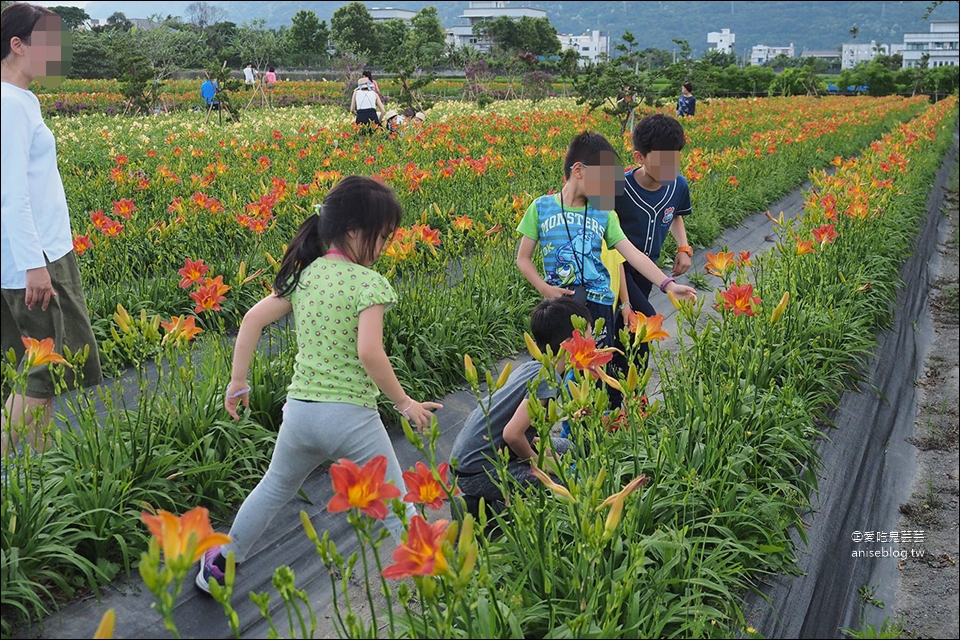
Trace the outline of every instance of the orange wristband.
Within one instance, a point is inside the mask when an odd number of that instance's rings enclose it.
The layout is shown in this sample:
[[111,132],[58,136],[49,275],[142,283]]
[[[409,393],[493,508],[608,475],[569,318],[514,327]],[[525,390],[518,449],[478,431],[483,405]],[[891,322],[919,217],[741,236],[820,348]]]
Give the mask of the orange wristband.
[[682,252],[687,254],[688,256],[692,258],[693,256],[693,251],[691,247],[686,245],[677,248],[678,253]]

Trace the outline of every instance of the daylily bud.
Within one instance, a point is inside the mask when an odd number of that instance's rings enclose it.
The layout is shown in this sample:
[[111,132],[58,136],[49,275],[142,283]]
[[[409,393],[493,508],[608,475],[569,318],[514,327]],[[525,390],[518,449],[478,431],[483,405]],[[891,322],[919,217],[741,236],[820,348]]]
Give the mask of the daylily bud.
[[494,391],[498,390],[503,387],[506,383],[512,370],[512,364],[508,362],[504,367],[499,376],[496,382],[496,386]]
[[606,520],[604,528],[604,537],[609,538],[618,525],[622,516],[623,508],[626,497],[644,485],[648,480],[644,473],[629,483],[619,492],[608,497],[602,504],[597,507],[597,510],[610,506],[611,510]]
[[473,387],[477,386],[478,382],[478,376],[477,371],[473,363],[471,358],[468,354],[464,354],[464,362],[465,376],[469,384]]
[[671,303],[676,310],[679,311],[681,310],[681,304],[672,291],[667,291],[668,298],[669,298]]
[[115,609],[109,609],[104,614],[98,627],[93,636],[94,639],[112,639],[114,634],[115,622]]
[[771,324],[776,324],[784,312],[787,306],[789,299],[789,291],[786,291],[783,295],[782,299],[772,313],[771,318]]
[[132,318],[122,305],[118,303],[117,307],[117,311],[114,315],[114,318],[123,333],[130,333]]
[[300,513],[301,521],[306,533],[307,537],[316,544],[319,539],[316,531],[312,524],[308,515],[303,509]]
[[629,367],[627,377],[625,382],[626,386],[626,390],[631,393],[634,392],[639,382],[639,376],[637,368],[635,364],[631,364]]
[[545,472],[535,465],[531,465],[531,473],[558,496],[568,500],[573,503],[577,503],[577,501],[567,488],[553,481],[553,479]]
[[528,351],[535,360],[542,361],[543,355],[541,351],[534,340],[529,334],[525,332],[524,337]]

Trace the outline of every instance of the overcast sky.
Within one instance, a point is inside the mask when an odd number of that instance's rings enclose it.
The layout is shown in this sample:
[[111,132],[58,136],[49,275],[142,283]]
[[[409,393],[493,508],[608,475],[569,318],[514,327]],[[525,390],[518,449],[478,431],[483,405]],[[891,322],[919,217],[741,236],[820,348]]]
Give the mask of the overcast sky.
[[89,4],[89,0],[85,1],[71,1],[57,0],[55,1],[35,1],[34,4],[45,6],[71,6],[78,7],[82,8]]

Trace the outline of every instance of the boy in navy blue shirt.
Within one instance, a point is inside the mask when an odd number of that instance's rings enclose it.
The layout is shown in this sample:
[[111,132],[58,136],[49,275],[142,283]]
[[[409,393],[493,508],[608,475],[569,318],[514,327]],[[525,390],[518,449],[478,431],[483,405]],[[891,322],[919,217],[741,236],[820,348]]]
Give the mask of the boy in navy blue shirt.
[[[633,155],[638,167],[625,171],[624,193],[616,197],[615,208],[627,239],[654,262],[658,261],[668,232],[673,235],[678,247],[672,269],[673,278],[686,273],[691,266],[693,251],[688,244],[683,217],[691,213],[690,193],[687,181],[679,172],[681,151],[685,143],[684,129],[677,119],[661,113],[653,113],[641,119],[632,131]],[[630,304],[633,310],[650,317],[657,313],[648,300],[653,283],[629,264],[624,265]]]

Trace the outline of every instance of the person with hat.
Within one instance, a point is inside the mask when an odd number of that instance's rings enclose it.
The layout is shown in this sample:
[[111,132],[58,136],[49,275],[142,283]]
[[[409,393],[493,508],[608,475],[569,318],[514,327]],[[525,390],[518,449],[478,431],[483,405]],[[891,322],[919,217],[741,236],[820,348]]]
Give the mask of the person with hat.
[[426,115],[421,111],[417,111],[413,119],[413,123],[418,126],[425,124]]
[[394,110],[388,110],[384,116],[384,122],[386,130],[390,134],[395,133],[399,133],[400,125],[398,112]]
[[372,85],[367,78],[363,77],[357,81],[357,89],[353,92],[350,110],[356,117],[355,123],[368,130],[381,126],[381,116],[386,110],[378,94],[373,90]]

